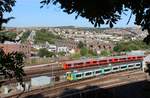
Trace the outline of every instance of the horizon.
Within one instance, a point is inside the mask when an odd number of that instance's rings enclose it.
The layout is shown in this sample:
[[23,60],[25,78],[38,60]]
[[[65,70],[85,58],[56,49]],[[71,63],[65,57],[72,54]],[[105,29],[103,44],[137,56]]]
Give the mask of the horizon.
[[4,26],[7,28],[64,28],[62,27],[67,28],[67,27],[70,28],[68,27],[77,28],[86,28],[99,29],[111,29],[124,28],[138,28],[138,26],[133,26],[119,27],[112,27],[114,28],[106,27],[91,27],[79,26],[75,26],[67,25],[65,26],[61,25],[63,26],[19,26],[21,27],[17,26]]

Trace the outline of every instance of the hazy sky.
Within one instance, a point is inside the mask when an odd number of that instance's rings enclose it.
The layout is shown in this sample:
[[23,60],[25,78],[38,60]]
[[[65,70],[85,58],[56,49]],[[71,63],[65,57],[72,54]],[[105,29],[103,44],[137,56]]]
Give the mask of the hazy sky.
[[[14,26],[21,27],[38,26],[67,26],[71,25],[76,26],[89,27],[93,27],[93,26],[88,20],[81,17],[79,17],[76,21],[75,16],[76,14],[69,15],[63,12],[59,7],[51,5],[47,7],[45,7],[41,9],[40,6],[41,5],[40,2],[42,0],[16,0],[16,6],[14,7],[12,12],[8,14],[6,12],[5,16],[14,16],[15,18],[15,19],[10,21],[6,26],[11,26],[16,27]],[[114,26],[117,27],[125,27],[134,26],[133,22],[134,20],[134,15],[132,18],[129,24],[127,26],[126,24],[128,20],[130,14],[129,12],[125,14],[129,14],[126,16],[127,15],[122,15],[122,20],[118,22],[118,24]],[[105,25],[101,27],[107,27]]]

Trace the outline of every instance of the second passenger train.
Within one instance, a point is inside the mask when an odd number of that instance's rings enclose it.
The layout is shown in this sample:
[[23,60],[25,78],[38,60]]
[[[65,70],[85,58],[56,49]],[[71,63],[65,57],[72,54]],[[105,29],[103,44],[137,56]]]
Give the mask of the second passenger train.
[[124,71],[136,69],[142,69],[142,62],[136,62],[138,63],[125,64],[121,65],[109,66],[102,67],[97,69],[93,69],[85,71],[81,71],[77,72],[78,71],[74,72],[67,72],[66,75],[66,79],[70,81],[80,80],[83,79],[96,76],[103,75],[116,72]]

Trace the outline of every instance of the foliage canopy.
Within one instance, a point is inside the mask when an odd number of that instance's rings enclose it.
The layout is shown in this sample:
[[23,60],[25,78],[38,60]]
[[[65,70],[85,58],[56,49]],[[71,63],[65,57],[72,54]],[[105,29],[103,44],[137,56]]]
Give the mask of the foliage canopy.
[[5,53],[2,48],[1,50],[0,48],[0,70],[1,76],[4,76],[4,78],[13,78],[15,77],[17,81],[19,81],[21,84],[23,81],[23,77],[25,74],[23,68],[23,66],[24,60],[23,60],[25,56],[24,55],[24,54],[16,52],[14,52],[6,54]]
[[47,40],[50,44],[54,44],[57,39],[61,39],[61,37],[52,33],[53,32],[49,32],[43,29],[42,29],[38,31],[37,30],[34,40],[35,38],[35,43],[42,43],[42,44],[46,42]]
[[134,40],[136,41],[122,42],[117,43],[113,49],[115,52],[127,52],[133,50],[139,50],[146,49],[150,49],[150,46],[139,40]]
[[54,52],[50,52],[45,48],[41,48],[40,50],[39,48],[38,55],[38,56],[43,57],[50,57],[55,56],[55,53]]
[[[111,28],[115,24],[121,19],[121,15],[125,13],[127,11],[131,10],[131,15],[129,16],[135,15],[135,21],[134,23],[141,26],[143,30],[148,30],[149,35],[143,40],[148,44],[150,43],[150,0],[91,0],[93,1],[89,0],[42,0],[41,2],[42,6],[40,7],[42,7],[51,3],[55,5],[58,4],[63,11],[69,14],[75,13],[77,14],[75,18],[76,18],[79,16],[80,16],[87,19],[96,27],[100,27],[101,24],[108,24]],[[131,17],[129,17],[128,23]]]
[[2,29],[2,25],[3,23],[7,23],[9,20],[14,19],[14,17],[10,17],[6,18],[3,17],[5,12],[11,12],[12,11],[12,7],[15,6],[15,2],[17,1],[13,0],[0,0],[0,31]]

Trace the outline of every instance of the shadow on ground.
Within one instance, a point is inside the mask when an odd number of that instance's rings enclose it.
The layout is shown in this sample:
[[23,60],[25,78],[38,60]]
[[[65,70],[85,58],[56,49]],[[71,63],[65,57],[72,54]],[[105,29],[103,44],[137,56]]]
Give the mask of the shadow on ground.
[[40,94],[37,94],[28,96],[24,97],[26,98],[47,98],[49,97],[44,97],[44,95]]
[[[150,98],[150,82],[148,81],[140,81],[142,82],[137,82],[124,85],[108,88],[107,89],[105,88],[101,88],[97,86],[88,86],[82,89],[75,89],[71,88],[67,88],[56,98]],[[33,95],[25,97],[26,98],[47,98],[49,97],[44,97],[44,95],[40,94],[35,94],[37,95]]]
[[150,98],[150,82],[148,81],[140,81],[142,82],[137,82],[124,85],[108,88],[107,89],[101,88],[97,86],[88,86],[80,90],[78,89],[66,89],[62,92],[63,93],[59,95],[59,98]]

